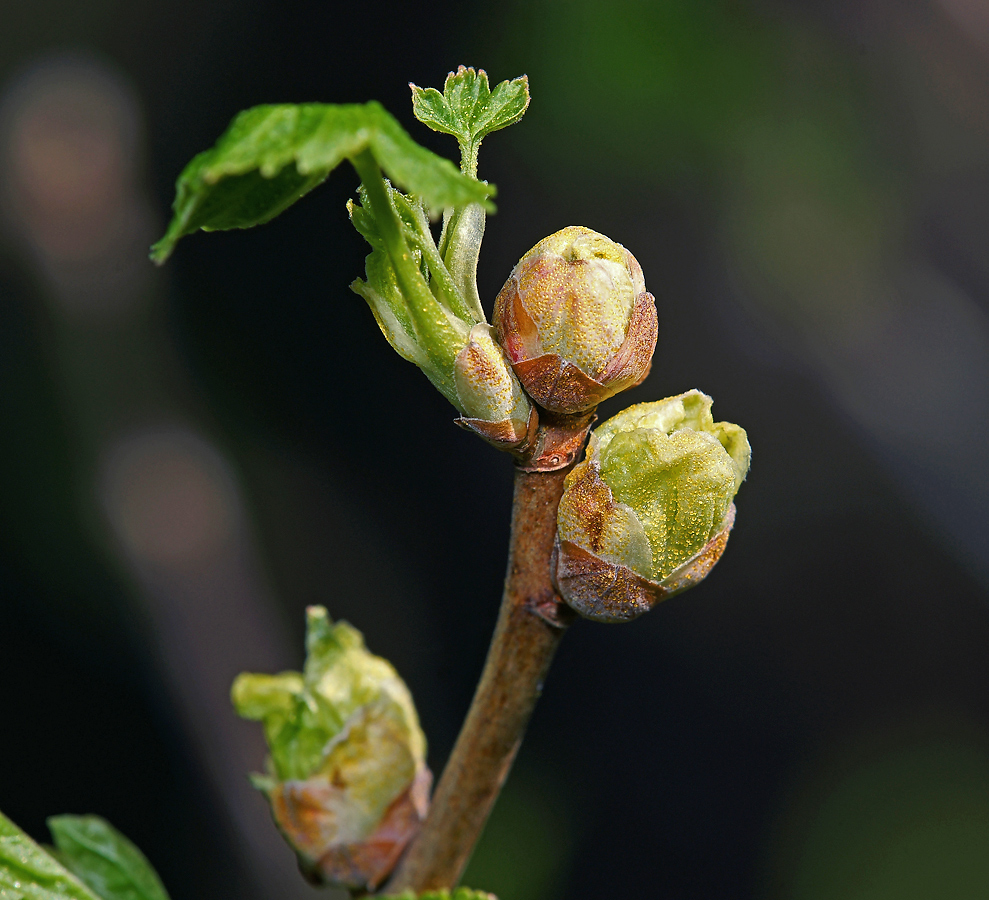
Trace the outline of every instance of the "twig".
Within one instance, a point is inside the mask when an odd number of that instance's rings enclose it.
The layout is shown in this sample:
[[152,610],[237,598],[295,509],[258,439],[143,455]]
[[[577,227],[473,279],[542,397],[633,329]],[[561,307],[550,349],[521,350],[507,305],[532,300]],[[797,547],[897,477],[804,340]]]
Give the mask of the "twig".
[[557,647],[573,615],[560,599],[550,581],[550,564],[558,506],[568,468],[549,472],[516,470],[508,568],[499,618],[480,681],[461,732],[437,788],[426,822],[387,886],[386,893],[411,889],[417,892],[455,886],[459,880],[513,762]]

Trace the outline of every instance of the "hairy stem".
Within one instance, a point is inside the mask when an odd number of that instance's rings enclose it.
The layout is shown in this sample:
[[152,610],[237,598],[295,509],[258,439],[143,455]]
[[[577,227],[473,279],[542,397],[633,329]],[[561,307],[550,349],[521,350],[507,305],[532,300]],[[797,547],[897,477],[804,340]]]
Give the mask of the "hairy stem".
[[462,729],[437,788],[427,820],[387,886],[387,892],[411,889],[417,892],[454,887],[459,880],[513,762],[557,647],[573,615],[560,599],[550,581],[550,562],[556,525],[557,510],[567,469],[550,472],[516,471],[508,567],[499,618],[480,681]]

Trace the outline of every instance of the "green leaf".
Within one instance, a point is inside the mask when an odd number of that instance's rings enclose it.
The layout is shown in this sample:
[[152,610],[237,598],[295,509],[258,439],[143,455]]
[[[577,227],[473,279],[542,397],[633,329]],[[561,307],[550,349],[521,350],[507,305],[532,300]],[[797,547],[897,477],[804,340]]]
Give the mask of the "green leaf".
[[452,893],[448,890],[444,889],[417,894],[410,890],[404,892],[400,894],[384,895],[381,900],[497,900],[496,896],[486,892],[473,890],[465,887],[457,887]]
[[130,841],[100,817],[63,815],[48,818],[47,822],[59,852],[59,858],[75,875],[104,900],[169,900],[168,895],[157,874],[140,850]]
[[524,114],[529,104],[528,80],[526,75],[498,84],[492,92],[485,70],[460,66],[456,73],[448,73],[442,94],[434,88],[423,89],[411,83],[414,113],[421,122],[434,130],[456,136],[464,158],[463,170],[472,175],[476,174],[476,159],[477,147],[486,135],[518,122]]
[[476,202],[492,210],[489,198],[496,188],[459,173],[453,164],[418,145],[380,104],[373,101],[363,105],[304,104],[259,106],[239,113],[214,147],[198,155],[190,162],[177,180],[173,218],[164,237],[152,247],[151,258],[160,265],[170,256],[178,239],[199,229],[208,231],[250,227],[270,220],[323,181],[339,163],[369,149],[380,167],[396,185],[419,196],[433,212]]
[[0,899],[5,900],[101,900],[88,887],[12,822],[0,813]]
[[[434,130],[455,136],[460,147],[462,172],[476,177],[479,145],[486,135],[519,121],[529,105],[528,77],[523,76],[498,84],[492,92],[485,70],[460,66],[456,73],[448,73],[442,94],[434,88],[424,89],[411,83],[414,113],[419,120]],[[467,305],[476,312],[475,321],[485,322],[476,285],[476,273],[479,251],[485,223],[484,209],[469,205],[446,210],[439,248],[439,254],[455,286]]]

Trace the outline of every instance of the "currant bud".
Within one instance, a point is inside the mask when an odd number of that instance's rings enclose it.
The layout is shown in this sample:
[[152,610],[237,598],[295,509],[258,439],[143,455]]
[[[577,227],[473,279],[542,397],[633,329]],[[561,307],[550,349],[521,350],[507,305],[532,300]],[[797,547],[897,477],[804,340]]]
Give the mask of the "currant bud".
[[590,409],[606,398],[640,383],[648,374],[657,338],[657,316],[654,297],[646,291],[642,271],[636,259],[623,247],[595,231],[572,225],[544,239],[523,256],[495,300],[494,330],[526,392],[543,408],[560,413],[579,413]]
[[305,671],[269,675],[242,673],[235,681],[230,695],[239,716],[263,722],[269,752],[266,775],[252,775],[253,784],[268,797],[275,822],[298,856],[301,869],[312,882],[340,885],[361,892],[372,891],[386,879],[427,813],[431,774],[425,763],[426,744],[410,693],[391,664],[366,650],[361,633],[345,622],[331,623],[324,607],[314,606],[308,608]]
[[586,617],[607,623],[634,619],[667,597],[693,586],[705,577],[724,551],[735,513],[733,499],[749,468],[750,449],[744,430],[730,423],[712,421],[711,398],[697,390],[660,401],[635,405],[614,416],[592,433],[585,460],[567,476],[558,514],[555,579],[562,596],[574,610]]

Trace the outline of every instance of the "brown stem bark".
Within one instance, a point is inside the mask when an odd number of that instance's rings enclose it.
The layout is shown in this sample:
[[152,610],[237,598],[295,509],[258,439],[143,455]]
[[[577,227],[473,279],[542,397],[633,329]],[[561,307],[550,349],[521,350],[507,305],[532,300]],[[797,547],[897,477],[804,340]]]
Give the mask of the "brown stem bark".
[[480,681],[463,727],[434,795],[431,810],[422,828],[386,888],[388,893],[411,889],[417,892],[456,886],[514,760],[556,648],[573,616],[551,584],[550,569],[558,506],[568,468],[549,472],[516,470],[508,568],[500,614]]

